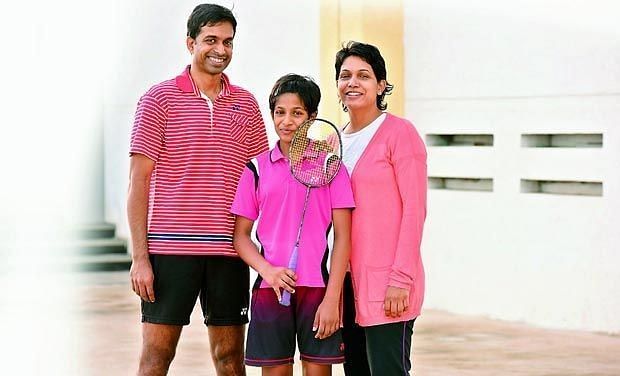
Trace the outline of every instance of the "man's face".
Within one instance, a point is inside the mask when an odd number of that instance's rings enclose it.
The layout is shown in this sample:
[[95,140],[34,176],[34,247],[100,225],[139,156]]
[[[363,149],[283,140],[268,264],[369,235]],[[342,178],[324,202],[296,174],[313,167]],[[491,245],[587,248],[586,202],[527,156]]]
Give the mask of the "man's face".
[[222,73],[228,65],[232,59],[234,31],[232,25],[228,22],[221,22],[216,24],[208,25],[203,26],[200,32],[195,39],[188,37],[187,42],[188,49],[192,55],[192,67],[203,73],[211,75],[216,75]]

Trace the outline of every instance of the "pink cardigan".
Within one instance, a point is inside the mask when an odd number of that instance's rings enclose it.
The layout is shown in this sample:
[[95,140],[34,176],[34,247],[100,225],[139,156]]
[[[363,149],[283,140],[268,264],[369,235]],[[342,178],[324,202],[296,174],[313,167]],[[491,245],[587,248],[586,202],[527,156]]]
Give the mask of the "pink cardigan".
[[[413,125],[407,120],[388,113],[386,118],[373,137],[357,163],[351,175],[351,180],[356,206],[352,215],[352,239],[351,268],[357,315],[356,320],[362,327],[414,319],[420,314],[424,296],[425,276],[420,251],[421,240],[426,211],[427,175],[425,146]],[[400,318],[391,318],[384,316],[383,303],[388,285],[409,289],[409,308]]]

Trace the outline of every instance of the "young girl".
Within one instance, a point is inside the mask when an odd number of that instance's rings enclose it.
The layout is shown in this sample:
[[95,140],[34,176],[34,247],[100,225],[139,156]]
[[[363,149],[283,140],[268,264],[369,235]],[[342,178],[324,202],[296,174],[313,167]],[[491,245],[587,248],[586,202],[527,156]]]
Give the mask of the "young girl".
[[[316,116],[320,97],[320,89],[310,78],[292,74],[280,78],[275,84],[269,98],[270,110],[279,141],[273,149],[260,155],[248,164],[241,177],[231,211],[236,217],[234,236],[234,246],[241,258],[260,274],[252,291],[251,319],[248,334],[245,361],[247,365],[262,367],[262,375],[291,375],[296,338],[305,375],[331,375],[331,364],[342,363],[344,359],[340,325],[340,299],[344,276],[349,259],[351,211],[354,205],[349,178],[345,168],[341,168],[330,184],[311,189],[302,232],[296,273],[286,267],[295,243],[303,209],[306,187],[292,177],[288,159],[289,149],[295,130],[306,120]],[[326,266],[328,258],[327,235],[333,223],[335,238],[329,274]],[[293,293],[290,307],[279,304],[283,289]],[[254,222],[260,217],[256,230],[261,249],[251,240],[251,232]]]

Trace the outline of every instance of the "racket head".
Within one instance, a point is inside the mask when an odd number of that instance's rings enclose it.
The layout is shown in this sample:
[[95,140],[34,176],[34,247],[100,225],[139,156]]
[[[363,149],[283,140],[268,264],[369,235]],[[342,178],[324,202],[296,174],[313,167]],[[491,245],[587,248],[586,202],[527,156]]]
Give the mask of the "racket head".
[[299,182],[309,187],[319,187],[330,183],[338,172],[341,165],[342,149],[340,134],[336,126],[332,123],[324,119],[314,118],[306,121],[299,126],[295,132],[289,150],[289,157],[291,173]]

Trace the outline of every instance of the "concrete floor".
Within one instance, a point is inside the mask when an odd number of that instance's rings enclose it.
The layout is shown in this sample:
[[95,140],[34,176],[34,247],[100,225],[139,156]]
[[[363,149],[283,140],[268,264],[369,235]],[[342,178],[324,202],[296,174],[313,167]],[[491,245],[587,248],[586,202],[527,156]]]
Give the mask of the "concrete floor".
[[[512,375],[555,375],[559,376],[586,375],[620,375],[620,337],[594,333],[570,331],[548,330],[517,323],[510,323],[478,317],[456,315],[434,310],[426,310],[416,323],[413,344],[414,349],[413,368],[416,375],[457,375],[461,376]],[[82,338],[89,338],[80,345],[81,367],[85,368],[83,375],[135,375],[140,347],[140,311],[138,299],[129,288],[127,272],[85,273],[81,297],[84,304],[75,305],[79,317],[79,328]],[[215,375],[210,359],[207,335],[198,308],[192,316],[192,323],[184,329],[170,375]],[[248,375],[260,375],[260,369],[248,366]],[[343,375],[342,366],[334,366],[334,375]],[[296,363],[295,374],[302,374]]]

